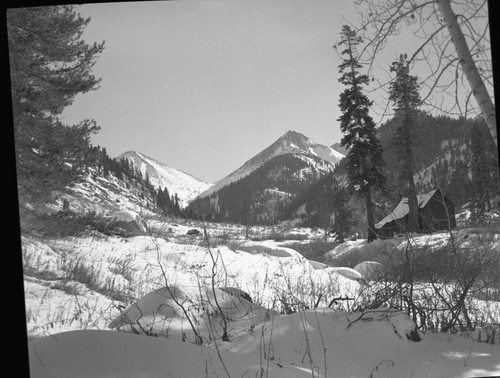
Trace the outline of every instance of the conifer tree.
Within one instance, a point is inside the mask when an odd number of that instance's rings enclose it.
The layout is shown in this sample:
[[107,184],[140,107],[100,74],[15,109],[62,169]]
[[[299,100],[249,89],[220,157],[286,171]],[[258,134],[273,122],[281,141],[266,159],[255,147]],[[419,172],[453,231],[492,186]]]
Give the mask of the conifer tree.
[[333,226],[332,217],[332,205],[329,196],[322,196],[319,201],[318,206],[316,217],[318,226],[324,230],[324,238],[325,242],[328,241],[328,235],[331,230]]
[[374,122],[369,113],[369,109],[372,103],[362,91],[362,86],[368,84],[369,80],[368,76],[360,73],[361,64],[358,62],[357,47],[363,40],[348,26],[344,24],[341,34],[341,39],[338,45],[344,48],[341,52],[343,59],[339,67],[341,75],[339,82],[347,87],[340,95],[339,106],[342,114],[339,118],[341,131],[345,134],[341,141],[341,146],[347,148],[346,165],[348,176],[348,184],[352,192],[358,193],[364,196],[367,216],[368,234],[367,242],[372,242],[377,236],[374,225],[373,205],[371,195],[372,188],[383,189],[386,179],[382,171],[384,164],[382,157],[382,148],[378,139]]
[[157,192],[156,199],[156,203],[157,205],[165,215],[167,214],[171,214],[173,211],[173,206],[171,198],[167,188],[165,187],[162,191],[162,189],[163,188],[159,187]]
[[251,219],[251,214],[252,210],[251,209],[251,205],[250,201],[246,198],[243,198],[241,208],[241,216],[242,222],[245,227],[245,238],[249,238],[250,223]]
[[60,189],[76,178],[84,166],[84,159],[90,147],[90,134],[99,130],[94,121],[87,120],[70,127],[62,124],[57,118],[66,106],[70,105],[77,94],[84,93],[96,88],[99,82],[92,74],[91,70],[97,55],[103,51],[103,44],[89,45],[80,39],[84,29],[90,21],[77,14],[73,5],[21,8],[12,8],[7,11],[7,23],[13,118],[19,194],[25,200],[39,200],[48,196],[52,190]]
[[345,185],[344,185],[333,177],[332,187],[331,208],[334,215],[333,230],[337,235],[337,239],[339,243],[343,243],[350,230],[354,225],[353,211],[349,204],[350,199],[349,197],[349,193]]
[[179,198],[177,193],[176,192],[174,196],[172,196],[172,201],[173,211],[174,215],[179,216],[181,215],[181,211]]
[[392,63],[390,71],[395,72],[396,76],[390,84],[389,98],[394,104],[396,123],[394,130],[392,141],[395,148],[401,164],[401,176],[403,180],[408,182],[408,195],[409,219],[408,230],[412,232],[418,231],[418,204],[414,178],[414,159],[416,140],[418,140],[416,114],[421,101],[418,91],[419,87],[416,76],[411,76],[409,72],[409,67],[406,54],[401,54],[399,60]]
[[485,211],[490,209],[490,205],[489,182],[490,178],[487,155],[485,137],[481,127],[479,127],[479,124],[475,124],[471,136],[470,148],[471,150],[471,166],[473,191],[472,212],[475,222],[484,219]]

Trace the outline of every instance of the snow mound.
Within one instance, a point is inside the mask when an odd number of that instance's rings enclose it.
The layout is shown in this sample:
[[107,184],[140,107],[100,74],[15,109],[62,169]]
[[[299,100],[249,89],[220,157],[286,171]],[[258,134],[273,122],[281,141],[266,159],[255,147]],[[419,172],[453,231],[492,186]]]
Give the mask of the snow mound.
[[356,270],[346,267],[333,267],[332,270],[345,277],[352,280],[363,280],[364,278],[362,274]]
[[[164,338],[159,338],[113,331],[84,330],[65,332],[38,340],[29,346],[29,352],[30,376],[40,378],[61,378],[65,377],[80,378],[103,378],[107,377],[134,378],[140,377],[157,378],[169,376],[176,377],[204,377],[207,368],[213,371],[224,372],[222,363],[217,356],[215,349],[206,348],[189,343],[184,343]],[[240,376],[237,369],[239,365],[245,365],[245,358],[234,353],[222,352],[222,356],[226,363],[230,376]]]
[[323,263],[312,260],[309,260],[309,262],[313,268],[317,270],[322,269],[328,268],[328,265]]
[[[228,323],[229,333],[230,338],[237,337],[242,333],[248,331],[277,313],[259,306],[227,289],[204,287],[182,289],[177,286],[170,286],[150,292],[123,311],[121,315],[111,323],[110,327],[128,331],[147,330],[150,334],[167,336],[174,339],[195,341],[196,336],[187,317],[196,325],[196,333],[205,341],[213,340],[214,334],[222,334],[222,326],[223,316]],[[213,321],[218,318],[222,321]]]
[[378,277],[382,274],[383,268],[384,266],[380,263],[373,261],[364,261],[354,266],[354,270],[360,272],[358,273],[362,274],[365,279],[370,280],[376,279]]

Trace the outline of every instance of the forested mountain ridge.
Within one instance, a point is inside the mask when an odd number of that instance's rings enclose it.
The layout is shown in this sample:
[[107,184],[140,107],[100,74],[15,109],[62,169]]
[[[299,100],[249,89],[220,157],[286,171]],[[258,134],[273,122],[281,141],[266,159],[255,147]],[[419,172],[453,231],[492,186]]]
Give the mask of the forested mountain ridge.
[[333,171],[334,165],[314,155],[289,154],[279,155],[272,158],[246,176],[234,181],[208,196],[199,197],[189,204],[188,209],[203,215],[208,219],[216,221],[223,221],[261,223],[273,223],[292,198],[318,179]]
[[[498,151],[489,134],[484,120],[455,119],[444,116],[437,117],[421,113],[417,118],[417,134],[415,142],[415,181],[420,192],[425,192],[438,187],[458,206],[462,206],[474,200],[484,189],[480,186],[486,186],[491,194],[499,192],[498,168]],[[386,163],[385,170],[388,176],[388,186],[394,197],[393,201],[399,201],[400,197],[406,195],[404,185],[399,176],[400,164],[395,151],[395,147],[392,143],[391,133],[396,120],[392,119],[381,126],[379,130],[379,134],[384,150],[383,156]],[[480,148],[474,148],[474,144],[479,144]]]
[[[457,208],[475,206],[479,203],[486,208],[493,208],[500,194],[499,179],[498,151],[492,140],[482,119],[478,120],[455,119],[443,116],[436,117],[422,113],[417,118],[417,133],[415,161],[415,180],[419,193],[425,193],[438,187],[452,200]],[[341,161],[336,167],[333,173],[313,183],[296,196],[283,210],[281,220],[297,219],[305,226],[321,226],[324,221],[321,215],[331,201],[333,180],[345,178],[345,161]],[[407,192],[406,184],[400,179],[400,163],[392,139],[392,132],[397,120],[391,119],[378,127],[378,135],[384,151],[383,156],[385,163],[384,171],[388,178],[385,193],[375,193],[375,216],[378,220],[390,212]],[[351,196],[350,206],[356,214],[363,205],[361,199]]]

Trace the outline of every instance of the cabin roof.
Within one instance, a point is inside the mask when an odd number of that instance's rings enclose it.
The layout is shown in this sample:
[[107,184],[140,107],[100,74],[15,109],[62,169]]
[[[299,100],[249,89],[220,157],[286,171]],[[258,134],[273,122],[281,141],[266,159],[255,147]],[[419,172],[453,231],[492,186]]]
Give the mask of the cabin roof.
[[[399,203],[390,214],[374,225],[376,229],[382,228],[385,224],[391,222],[395,220],[404,218],[409,212],[408,197],[403,197]],[[437,191],[436,189],[426,193],[417,195],[417,201],[419,208],[424,208]]]

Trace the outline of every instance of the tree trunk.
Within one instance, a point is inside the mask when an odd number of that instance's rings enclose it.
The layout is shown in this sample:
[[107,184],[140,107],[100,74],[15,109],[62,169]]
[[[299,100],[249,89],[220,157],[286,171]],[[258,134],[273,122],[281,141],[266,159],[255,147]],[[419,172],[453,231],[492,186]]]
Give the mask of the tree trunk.
[[375,229],[372,205],[371,194],[370,188],[367,188],[365,192],[365,198],[367,215],[368,231],[367,243],[369,243],[376,239],[377,239],[378,236]]
[[473,59],[467,43],[458,23],[457,18],[451,7],[450,0],[437,0],[440,11],[445,20],[461,66],[464,72],[473,94],[480,108],[482,115],[486,122],[495,145],[498,147],[496,118],[495,107],[480,75]]
[[412,109],[407,108],[405,112],[406,113],[403,125],[404,128],[406,156],[405,168],[407,176],[409,193],[408,194],[409,219],[408,230],[410,232],[418,232],[419,230],[418,202],[415,184],[414,175],[413,151],[412,148],[412,134],[410,131],[412,127]]
[[408,198],[409,214],[409,228],[408,228],[410,232],[418,232],[419,228],[418,219],[419,221],[418,212],[418,202],[413,175],[410,171],[409,178],[409,194]]

